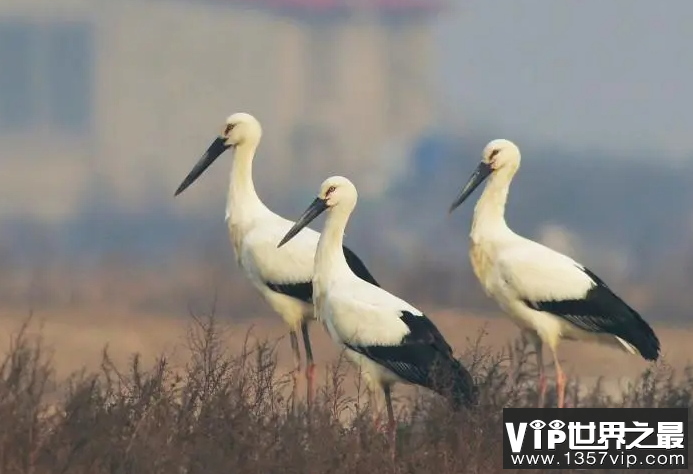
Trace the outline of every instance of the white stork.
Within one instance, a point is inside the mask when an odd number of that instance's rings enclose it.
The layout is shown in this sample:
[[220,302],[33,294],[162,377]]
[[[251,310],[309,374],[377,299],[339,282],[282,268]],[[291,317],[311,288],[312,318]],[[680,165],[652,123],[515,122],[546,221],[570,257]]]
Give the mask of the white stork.
[[[269,210],[257,195],[252,178],[252,163],[263,132],[259,121],[251,115],[244,113],[235,113],[227,118],[220,135],[214,140],[175,192],[176,197],[189,186],[227,149],[232,148],[234,152],[226,210],[226,220],[237,261],[249,279],[273,309],[280,314],[290,329],[290,337],[295,367],[294,378],[301,372],[301,359],[297,331],[301,329],[306,355],[306,372],[308,404],[312,401],[314,389],[314,361],[309,337],[308,322],[314,318],[312,299],[312,282],[314,257],[319,237],[318,233],[309,229],[287,247],[278,250],[276,243],[295,224]],[[342,247],[345,259],[356,275],[377,286],[377,283],[360,259],[346,247]],[[294,383],[294,400],[296,393],[296,383]]]
[[347,178],[336,176],[323,181],[318,196],[279,243],[279,248],[293,239],[300,231],[326,209],[328,214],[315,257],[315,267],[313,279],[313,291],[316,317],[324,326],[334,342],[344,350],[350,361],[360,368],[371,394],[381,388],[387,406],[389,441],[394,442],[395,421],[391,401],[391,386],[397,381],[426,387],[448,398],[455,409],[475,403],[476,389],[469,373],[453,356],[451,348],[433,323],[421,311],[399,298],[376,286],[359,278],[349,266],[341,250],[344,231],[357,200],[357,190]]
[[485,145],[481,162],[451,206],[449,212],[453,211],[488,177],[488,183],[475,208],[470,235],[470,258],[474,272],[487,294],[496,300],[500,307],[512,317],[535,346],[539,371],[539,407],[543,406],[546,388],[542,351],[542,344],[547,342],[552,352],[556,371],[558,407],[564,407],[566,377],[559,364],[556,350],[561,339],[594,341],[616,347],[633,354],[640,354],[644,359],[654,361],[659,357],[660,343],[653,330],[638,313],[613,293],[599,277],[581,264],[562,254],[516,234],[507,226],[504,215],[509,186],[520,164],[520,151],[514,143],[498,138]]

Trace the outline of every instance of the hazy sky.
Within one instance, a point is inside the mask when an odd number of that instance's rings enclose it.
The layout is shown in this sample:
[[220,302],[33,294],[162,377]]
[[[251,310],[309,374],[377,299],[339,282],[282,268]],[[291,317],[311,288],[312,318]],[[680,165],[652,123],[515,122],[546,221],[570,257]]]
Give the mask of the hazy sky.
[[585,145],[623,153],[640,148],[651,150],[655,158],[662,156],[693,156],[693,0],[657,2],[650,0],[453,0],[455,11],[438,21],[439,66],[443,73],[443,89],[448,97],[445,111],[463,124],[492,125],[497,135],[523,142],[548,141],[570,146]]

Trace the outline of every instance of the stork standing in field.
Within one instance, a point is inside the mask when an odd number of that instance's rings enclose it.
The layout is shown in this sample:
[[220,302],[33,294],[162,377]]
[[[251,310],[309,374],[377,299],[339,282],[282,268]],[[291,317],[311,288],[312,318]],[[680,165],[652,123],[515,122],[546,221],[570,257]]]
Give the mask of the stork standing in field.
[[558,407],[564,407],[566,377],[559,363],[556,349],[561,339],[594,341],[622,349],[632,354],[640,354],[644,359],[654,361],[659,357],[660,342],[652,329],[639,314],[613,293],[601,279],[587,268],[566,256],[516,234],[507,226],[504,215],[510,183],[520,164],[520,152],[517,146],[508,140],[498,139],[486,144],[482,160],[450,208],[450,213],[463,202],[488,177],[488,183],[475,208],[470,237],[470,258],[474,272],[487,294],[496,300],[502,309],[512,317],[535,346],[539,371],[539,406],[543,406],[546,388],[542,350],[543,343],[547,343],[552,351],[556,371]]
[[[237,261],[250,280],[274,310],[281,315],[290,328],[290,337],[295,367],[294,378],[301,372],[301,359],[297,332],[301,330],[306,356],[306,371],[308,404],[312,401],[314,390],[314,362],[309,335],[308,322],[313,319],[312,284],[314,257],[319,237],[318,233],[309,229],[287,247],[278,250],[276,243],[295,224],[268,209],[256,193],[252,177],[252,164],[262,133],[261,124],[252,116],[245,113],[236,113],[228,117],[220,134],[212,143],[175,192],[176,197],[189,186],[227,149],[233,149],[233,160],[226,209],[226,220]],[[343,256],[354,274],[374,285],[379,285],[359,258],[346,247],[342,247]],[[297,386],[294,382],[294,400]]]
[[349,266],[341,250],[344,232],[349,218],[357,202],[357,190],[347,178],[337,176],[329,178],[322,183],[318,196],[279,243],[280,247],[301,236],[300,231],[325,210],[328,214],[315,257],[313,291],[316,316],[337,345],[345,349],[346,356],[361,370],[370,392],[381,389],[384,394],[387,410],[390,439],[394,450],[395,423],[391,399],[391,386],[398,381],[423,386],[449,398],[455,410],[475,402],[476,392],[472,378],[465,368],[453,357],[452,350],[436,327],[421,311],[386,291],[358,277]]

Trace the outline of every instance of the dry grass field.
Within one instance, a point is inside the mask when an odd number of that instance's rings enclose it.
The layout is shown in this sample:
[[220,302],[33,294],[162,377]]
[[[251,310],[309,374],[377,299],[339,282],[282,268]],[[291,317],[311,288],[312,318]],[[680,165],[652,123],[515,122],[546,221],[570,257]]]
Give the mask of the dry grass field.
[[[118,364],[125,364],[136,353],[141,354],[144,363],[153,362],[158,355],[167,354],[172,362],[184,362],[189,356],[185,344],[190,318],[137,311],[125,306],[109,305],[92,305],[69,310],[61,309],[37,311],[32,316],[31,332],[40,332],[46,344],[53,352],[53,360],[58,377],[63,377],[85,366],[89,369],[98,369],[103,348],[107,346],[111,358]],[[624,383],[639,376],[649,365],[643,360],[612,349],[590,344],[563,342],[560,353],[568,373],[587,383],[603,376],[611,384]],[[484,345],[494,352],[502,351],[519,335],[518,331],[511,321],[500,314],[489,316],[462,314],[453,310],[439,310],[428,313],[458,353],[464,352],[482,333]],[[279,372],[289,372],[291,359],[286,329],[279,317],[268,310],[267,315],[247,321],[223,321],[225,328],[225,343],[231,351],[242,347],[247,337],[276,343]],[[663,348],[663,360],[679,372],[693,361],[693,328],[656,326]],[[314,324],[310,330],[319,364],[336,360],[339,355],[320,325]],[[0,308],[0,334],[9,334],[18,330],[29,314],[26,310]],[[9,337],[0,338],[0,354],[9,350]]]
[[[370,410],[356,373],[343,361],[318,324],[313,325],[312,334],[320,378],[320,394],[311,410],[291,398],[290,356],[286,330],[277,315],[271,313],[241,279],[235,278],[217,307],[228,308],[211,315],[204,312],[186,314],[186,294],[210,296],[217,276],[203,278],[188,274],[183,282],[174,283],[122,269],[125,275],[103,276],[82,287],[57,275],[45,274],[41,285],[34,284],[30,305],[8,298],[0,307],[0,473],[150,474],[283,473],[470,473],[489,474],[502,471],[502,407],[533,406],[536,396],[534,357],[518,342],[516,326],[500,315],[474,315],[421,303],[477,379],[481,393],[480,407],[451,417],[441,400],[425,391],[399,386],[395,391],[399,418],[397,460],[390,459],[385,438],[372,427]],[[693,406],[693,373],[685,370],[693,359],[693,328],[656,326],[664,351],[663,362],[652,368],[636,357],[594,345],[563,343],[561,355],[573,383],[567,398],[570,406]],[[19,282],[5,281],[4,290],[28,294]],[[244,318],[233,317],[228,311],[244,314]]]

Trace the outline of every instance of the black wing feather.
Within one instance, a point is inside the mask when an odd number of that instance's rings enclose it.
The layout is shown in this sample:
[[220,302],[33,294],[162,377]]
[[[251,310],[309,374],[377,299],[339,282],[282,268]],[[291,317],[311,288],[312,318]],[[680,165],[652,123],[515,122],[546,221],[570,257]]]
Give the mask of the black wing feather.
[[354,274],[363,280],[376,286],[380,287],[379,283],[376,281],[360,258],[352,251],[347,247],[343,245],[343,252],[346,259],[348,265]]
[[404,336],[398,345],[377,345],[361,346],[346,344],[349,348],[367,357],[388,369],[408,382],[425,387],[452,399],[456,407],[476,402],[476,391],[472,377],[462,365],[453,357],[452,350],[432,321],[424,315],[415,315],[407,311],[402,311],[401,319],[409,328],[410,332]]
[[265,282],[268,287],[273,291],[295,298],[306,303],[312,303],[312,294],[313,290],[312,285],[312,280],[307,282],[291,283],[281,283]]
[[[281,294],[295,298],[306,303],[312,303],[312,281],[291,283],[279,283],[267,281],[265,283],[271,290]],[[347,263],[352,271],[360,278],[376,286],[380,286],[368,270],[365,265],[355,253],[345,246],[343,246],[343,250]]]
[[659,357],[660,343],[655,333],[648,323],[644,321],[640,315],[610,290],[608,286],[594,273],[585,268],[583,271],[593,280],[595,284],[582,299],[535,301],[523,301],[531,308],[557,315],[585,331],[596,333],[604,333],[617,336],[634,346],[646,360],[655,360]]

